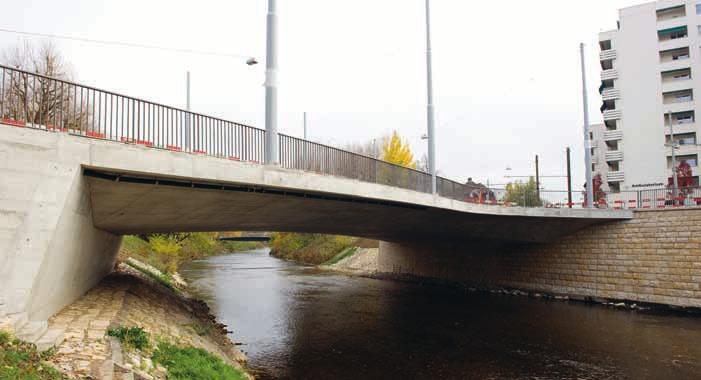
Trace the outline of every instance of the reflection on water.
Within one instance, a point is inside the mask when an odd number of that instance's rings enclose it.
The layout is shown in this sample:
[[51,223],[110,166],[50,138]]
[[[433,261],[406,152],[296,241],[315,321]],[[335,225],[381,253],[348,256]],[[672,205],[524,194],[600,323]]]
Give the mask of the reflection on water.
[[588,379],[611,378],[650,379],[701,379],[701,318],[639,314],[580,304],[571,304],[524,298],[463,293],[456,290],[336,275],[289,263],[270,257],[267,250],[258,251],[215,257],[189,263],[183,272],[221,321],[229,326],[236,341],[246,343],[243,347],[249,358],[249,366],[258,373],[258,378],[329,379],[533,379]]

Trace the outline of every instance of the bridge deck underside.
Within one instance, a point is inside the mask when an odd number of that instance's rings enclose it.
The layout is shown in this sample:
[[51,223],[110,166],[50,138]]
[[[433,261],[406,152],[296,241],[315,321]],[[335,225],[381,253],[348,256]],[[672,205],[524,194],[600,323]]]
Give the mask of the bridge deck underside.
[[605,219],[512,216],[460,212],[443,209],[394,203],[383,203],[365,199],[351,198],[326,199],[318,194],[309,194],[255,191],[242,187],[235,190],[220,188],[198,188],[150,183],[138,183],[88,176],[94,223],[100,229],[120,234],[196,231],[275,231],[338,234],[392,241],[428,240],[471,241],[482,240],[508,242],[548,242],[593,224],[604,223]]

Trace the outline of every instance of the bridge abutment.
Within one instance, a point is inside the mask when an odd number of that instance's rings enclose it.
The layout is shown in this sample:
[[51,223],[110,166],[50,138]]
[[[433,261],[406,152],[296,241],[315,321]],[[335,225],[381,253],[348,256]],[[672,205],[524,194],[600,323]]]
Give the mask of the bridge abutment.
[[[26,313],[31,320],[43,321],[86,292],[112,269],[121,240],[119,236],[96,229],[93,225],[88,185],[81,172],[81,160],[90,155],[89,144],[74,143],[64,144],[64,139],[32,139],[32,132],[27,134],[14,132],[13,139],[0,139],[0,175],[2,179],[0,197],[0,296],[3,300],[5,314]],[[4,133],[8,128],[0,128]]]
[[381,243],[378,261],[379,272],[391,276],[431,279],[484,288],[509,288],[584,298],[623,300],[687,307],[701,307],[701,208],[651,211],[638,211],[632,220],[615,222],[589,227],[553,243],[531,244],[478,243],[474,242],[444,243],[425,242]]

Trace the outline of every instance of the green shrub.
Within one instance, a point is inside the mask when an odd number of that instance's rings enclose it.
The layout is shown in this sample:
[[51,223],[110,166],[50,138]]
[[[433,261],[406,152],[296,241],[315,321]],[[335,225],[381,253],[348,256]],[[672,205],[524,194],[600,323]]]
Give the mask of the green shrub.
[[129,328],[120,326],[120,327],[107,329],[107,335],[118,338],[125,348],[142,350],[148,347],[149,343],[149,335],[140,327],[129,327]]
[[13,380],[17,379],[30,380],[57,380],[65,378],[55,369],[42,361],[49,358],[51,352],[45,353],[38,353],[35,345],[23,342],[12,337],[9,333],[0,331],[0,380]]
[[201,349],[190,347],[178,347],[168,343],[159,343],[157,348],[152,358],[154,362],[163,365],[168,371],[168,380],[237,380],[246,379],[245,375],[239,370],[226,364],[219,358]]
[[316,234],[280,233],[274,233],[271,237],[271,255],[285,259],[310,264],[317,265],[328,261],[341,252],[354,245],[357,239],[351,237],[343,236]]

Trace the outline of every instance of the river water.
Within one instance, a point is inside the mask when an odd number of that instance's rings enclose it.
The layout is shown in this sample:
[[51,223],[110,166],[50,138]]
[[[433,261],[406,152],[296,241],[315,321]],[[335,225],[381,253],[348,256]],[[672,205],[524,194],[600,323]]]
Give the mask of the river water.
[[242,348],[249,358],[249,366],[259,379],[644,379],[701,379],[701,317],[620,311],[598,306],[497,295],[470,293],[438,287],[344,276],[286,262],[269,256],[266,249],[256,251],[215,257],[190,263],[181,271],[222,322],[228,325],[235,341],[244,343]]

